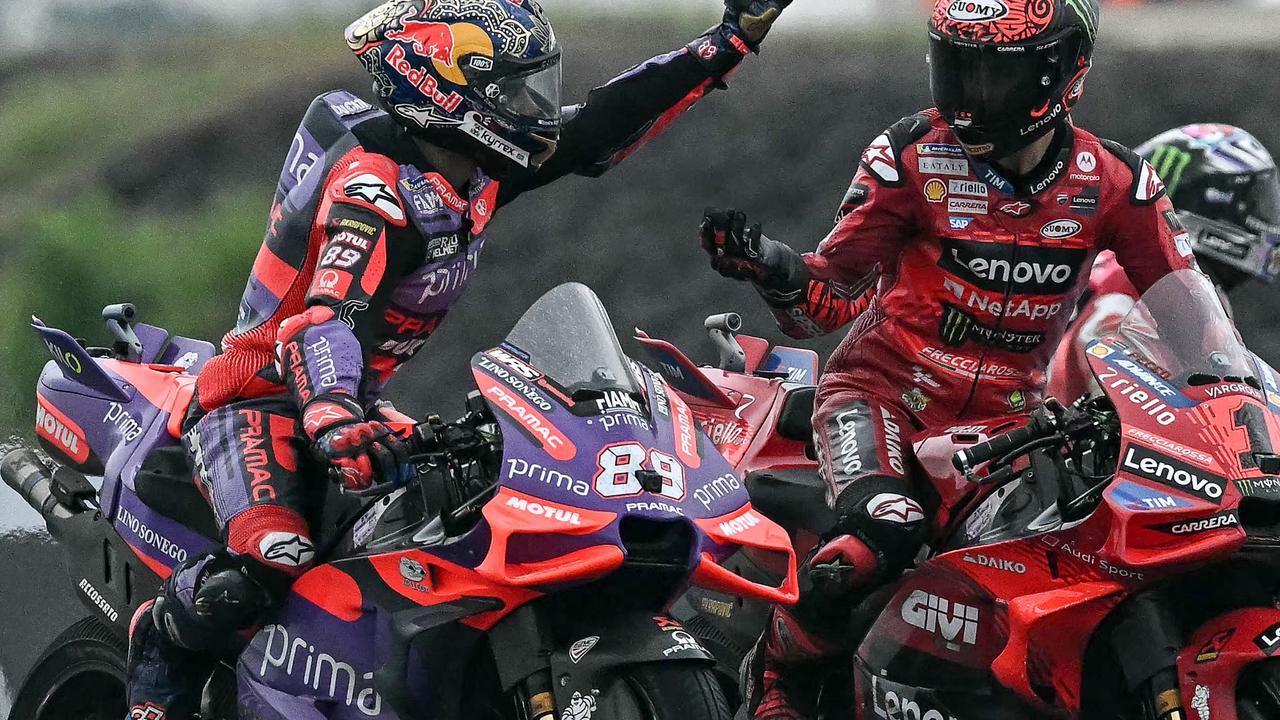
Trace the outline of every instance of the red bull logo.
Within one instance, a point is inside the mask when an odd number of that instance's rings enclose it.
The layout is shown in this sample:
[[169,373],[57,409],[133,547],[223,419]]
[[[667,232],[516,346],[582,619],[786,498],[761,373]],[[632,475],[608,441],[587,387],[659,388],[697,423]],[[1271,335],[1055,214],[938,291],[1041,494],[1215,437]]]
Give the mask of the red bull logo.
[[[406,58],[406,47],[416,56],[429,61],[438,78],[463,87],[468,84],[459,62],[469,56],[479,56],[487,59],[491,65],[495,52],[492,38],[481,26],[466,22],[446,23],[417,20],[406,18],[400,21],[402,27],[384,32],[384,39],[399,43],[386,52],[386,62],[407,78],[411,70],[419,77],[410,81],[419,86],[429,78],[436,93],[443,94],[438,86],[438,79],[425,69],[413,68]],[[472,67],[479,67],[479,61],[473,58]]]
[[402,29],[385,32],[386,39],[409,43],[415,53],[422,57],[429,58],[451,68],[456,67],[456,59],[454,55],[455,43],[452,29],[449,24],[406,19],[402,23]]

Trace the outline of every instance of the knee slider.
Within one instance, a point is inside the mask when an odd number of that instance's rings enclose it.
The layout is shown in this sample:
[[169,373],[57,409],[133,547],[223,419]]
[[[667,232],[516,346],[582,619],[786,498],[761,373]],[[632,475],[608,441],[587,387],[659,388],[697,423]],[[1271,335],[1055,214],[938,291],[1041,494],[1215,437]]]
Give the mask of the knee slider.
[[270,580],[245,559],[224,552],[193,559],[175,569],[151,611],[155,625],[162,630],[174,644],[191,651],[219,653],[232,651],[237,645],[237,632],[257,625],[275,602]]
[[889,476],[872,476],[859,481],[845,489],[837,500],[835,509],[837,518],[835,532],[854,535],[865,542],[881,558],[888,572],[895,573],[909,566],[917,555],[926,538],[928,517],[923,507],[912,495],[906,482],[901,478]]

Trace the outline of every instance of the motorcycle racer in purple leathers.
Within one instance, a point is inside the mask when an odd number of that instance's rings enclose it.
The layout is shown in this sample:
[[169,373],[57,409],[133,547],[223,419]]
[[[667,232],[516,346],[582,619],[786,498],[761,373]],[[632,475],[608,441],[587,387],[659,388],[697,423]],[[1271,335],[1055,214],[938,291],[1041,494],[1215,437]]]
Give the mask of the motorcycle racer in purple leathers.
[[172,573],[158,599],[140,609],[133,622],[128,673],[130,718],[189,718],[198,713],[202,688],[215,662],[240,651],[240,632],[259,623],[290,583],[318,559],[305,517],[323,495],[312,479],[327,473],[352,492],[398,477],[406,455],[385,423],[392,412],[378,400],[397,369],[419,350],[466,288],[476,268],[495,212],[522,194],[569,174],[598,176],[634,152],[727,78],[760,43],[789,0],[727,0],[723,21],[679,50],[645,61],[590,93],[583,104],[560,107],[560,46],[544,13],[534,0],[392,0],[371,11],[346,29],[346,42],[373,78],[376,105],[344,91],[327,92],[311,104],[286,156],[265,234],[241,301],[237,323],[199,376],[196,399],[184,424],[184,439],[228,549],[183,563]]

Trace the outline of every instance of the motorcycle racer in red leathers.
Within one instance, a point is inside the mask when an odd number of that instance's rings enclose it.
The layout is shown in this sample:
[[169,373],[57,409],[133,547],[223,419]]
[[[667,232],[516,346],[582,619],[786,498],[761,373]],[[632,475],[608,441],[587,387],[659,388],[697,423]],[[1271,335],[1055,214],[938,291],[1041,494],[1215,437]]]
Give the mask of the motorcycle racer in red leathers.
[[238,322],[197,378],[196,399],[183,424],[184,438],[227,548],[187,561],[175,569],[156,602],[142,606],[132,623],[128,675],[130,718],[191,718],[199,711],[202,685],[217,661],[239,653],[242,630],[260,623],[292,582],[318,560],[307,519],[325,494],[321,479],[326,471],[348,491],[399,478],[406,452],[384,421],[390,419],[378,400],[387,382],[424,344],[474,276],[493,214],[517,197],[570,174],[598,176],[634,152],[724,80],[759,43],[790,0],[727,0],[722,21],[686,46],[638,65],[591,92],[583,104],[561,108],[560,47],[551,26],[535,0],[389,0],[350,25],[345,42],[372,77],[377,105],[340,90],[314,100],[292,141],[272,204],[269,223],[240,304]]
[[[1280,174],[1270,152],[1253,136],[1240,128],[1219,124],[1194,124],[1166,131],[1140,145],[1135,151],[1151,162],[1164,181],[1180,221],[1186,228],[1199,265],[1226,295],[1252,278],[1270,284],[1280,272]],[[1081,352],[1088,343],[1115,331],[1139,296],[1112,253],[1101,253],[1093,265],[1088,286],[1075,317],[1050,366],[1046,394],[1069,404],[1096,385]]]
[[[936,492],[916,481],[909,437],[919,430],[1030,409],[1040,402],[1046,365],[1062,337],[1097,253],[1110,250],[1140,291],[1171,271],[1195,267],[1189,241],[1152,166],[1130,150],[1073,126],[1069,113],[1082,94],[1099,19],[1097,0],[937,0],[929,26],[929,67],[935,108],[901,119],[870,143],[842,203],[835,227],[812,253],[800,255],[733,210],[708,210],[700,236],[718,273],[754,282],[788,336],[825,335],[852,321],[850,333],[829,360],[819,385],[813,423],[820,465],[837,518],[833,536],[808,559],[809,577],[797,607],[777,610],[742,670],[748,712],[758,719],[812,718],[821,661],[847,651],[849,610],[861,595],[909,567],[929,537]],[[873,272],[879,275],[874,291],[860,292]]]

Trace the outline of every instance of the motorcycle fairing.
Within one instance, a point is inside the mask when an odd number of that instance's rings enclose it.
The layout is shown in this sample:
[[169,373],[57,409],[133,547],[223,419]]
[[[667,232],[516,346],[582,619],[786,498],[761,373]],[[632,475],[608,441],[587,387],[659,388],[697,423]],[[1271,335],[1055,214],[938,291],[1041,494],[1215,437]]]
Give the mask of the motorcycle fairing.
[[[146,459],[155,449],[177,445],[181,423],[194,393],[195,377],[172,365],[152,365],[92,357],[69,334],[33,319],[33,327],[56,358],[43,369],[36,389],[41,443],[66,463],[90,476],[102,476],[99,499],[104,516],[109,518],[121,538],[144,565],[161,578],[167,577],[174,565],[211,547],[211,540],[147,506],[137,495],[133,480]],[[209,344],[178,338],[170,340],[164,330],[143,327],[144,356],[175,361],[194,352],[196,365],[207,358]],[[56,424],[43,420],[51,416]]]
[[721,388],[704,374],[704,369],[698,367],[676,347],[668,342],[651,337],[637,329],[635,338],[648,353],[657,366],[660,374],[674,388],[680,392],[698,399],[703,402],[729,408],[736,407],[737,403],[727,396]]
[[[524,587],[596,578],[619,567],[627,554],[620,530],[626,518],[675,523],[694,523],[703,529],[701,545],[691,548],[690,567],[695,568],[694,579],[775,600],[794,596],[794,552],[784,531],[763,515],[751,513],[748,494],[733,469],[699,430],[690,407],[655,373],[637,365],[648,402],[643,408],[619,406],[584,415],[573,412],[571,395],[529,362],[512,363],[508,354],[491,351],[473,357],[473,376],[504,432],[502,489],[485,507],[488,547],[477,570]],[[679,462],[681,485],[665,477],[660,491],[638,489],[613,495],[606,465],[614,452],[650,453],[643,466],[651,469],[655,451],[670,462]],[[768,588],[727,575],[717,564],[745,544],[785,555],[790,572],[782,588]],[[517,558],[515,569],[504,544],[513,534],[544,533],[547,541],[538,543],[538,556]],[[732,532],[718,531],[725,522]]]
[[1280,611],[1273,608],[1243,608],[1215,617],[1194,632],[1178,657],[1177,664],[1184,705],[1196,711],[1200,718],[1212,717],[1216,720],[1234,720],[1238,719],[1236,689],[1239,678],[1248,666],[1275,656],[1280,649]]

